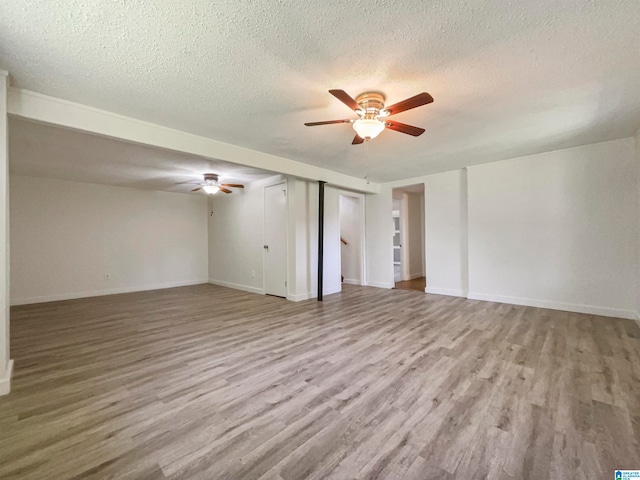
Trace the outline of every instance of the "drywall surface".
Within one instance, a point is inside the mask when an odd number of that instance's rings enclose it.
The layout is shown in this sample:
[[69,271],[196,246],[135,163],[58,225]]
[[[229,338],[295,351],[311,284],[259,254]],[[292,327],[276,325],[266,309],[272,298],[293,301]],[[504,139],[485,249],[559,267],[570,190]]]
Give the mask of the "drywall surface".
[[[340,256],[340,230],[339,207],[339,201],[338,188],[331,186],[325,186],[324,227],[324,236],[323,259],[324,268],[323,277],[323,294],[327,295],[341,291]],[[317,218],[317,212],[310,211],[311,220],[315,215]],[[317,239],[314,243],[317,245]]]
[[209,282],[256,293],[264,293],[263,267],[264,223],[264,187],[282,182],[282,178],[262,183],[253,184],[242,190],[229,195],[219,195],[211,196],[209,202],[208,228],[209,250]]
[[408,266],[408,279],[418,278],[424,276],[424,253],[425,249],[424,236],[424,195],[415,193],[406,193],[406,204],[407,233],[404,246],[407,250]]
[[9,193],[8,146],[7,101],[8,73],[0,69],[0,396],[9,393],[10,387],[10,333],[9,329],[10,315],[9,307],[10,301],[9,270]]
[[340,228],[340,236],[347,244],[341,243],[340,247],[341,251],[341,273],[344,277],[344,283],[361,284],[362,260],[362,237],[361,226],[363,221],[361,204],[359,203],[364,199],[346,195],[339,195],[339,202]]
[[636,231],[635,235],[636,239],[636,288],[635,293],[636,303],[635,307],[636,311],[636,319],[640,320],[640,128],[635,137],[635,157],[636,161],[635,163],[637,184],[638,188],[637,206],[638,210],[636,218]]
[[[318,187],[317,183],[289,177],[277,176],[254,184],[237,194],[221,196],[217,195],[211,198],[209,218],[209,282],[256,293],[264,293],[263,267],[264,209],[264,187],[285,181],[287,185],[288,230],[287,235],[287,299],[296,301],[317,297],[317,265]],[[340,278],[338,197],[337,188],[325,186],[324,262],[324,295],[335,293],[341,290]]]
[[579,147],[468,168],[469,276],[469,297],[473,298],[626,317],[633,316],[636,305],[636,233],[638,218],[638,181],[633,138]]
[[317,284],[317,241],[312,241],[317,238],[317,221],[309,221],[310,213],[318,211],[318,199],[317,184],[298,179],[290,179],[288,188],[289,196],[289,276],[289,289],[287,298],[293,301],[305,300],[314,297]]
[[366,273],[366,284],[372,286],[383,288],[394,288],[393,253],[392,188],[382,184],[380,194],[366,194],[365,199]]
[[[289,226],[290,231],[295,231],[295,237],[292,250],[290,245],[290,253],[289,258],[295,258],[295,278],[291,279],[290,285],[295,286],[295,290],[290,289],[288,298],[295,301],[303,300],[317,297],[318,227],[319,186],[317,182],[296,179],[294,185],[295,193],[289,197],[290,218],[294,221]],[[323,295],[329,295],[341,291],[340,264],[340,236],[339,202],[338,190],[334,187],[325,185],[324,204],[323,281]]]
[[467,290],[466,213],[465,170],[459,170],[440,174],[424,177],[425,189],[426,259],[426,292],[431,293],[459,296],[466,296]]
[[11,175],[11,299],[13,304],[20,304],[166,287],[207,282],[208,263],[206,218],[207,205],[205,196],[178,194],[40,178]]

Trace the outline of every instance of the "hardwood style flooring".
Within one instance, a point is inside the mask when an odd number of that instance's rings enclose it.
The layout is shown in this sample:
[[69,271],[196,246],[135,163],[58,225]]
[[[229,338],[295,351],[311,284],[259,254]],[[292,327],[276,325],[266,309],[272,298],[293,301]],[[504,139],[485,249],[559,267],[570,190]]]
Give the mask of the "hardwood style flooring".
[[377,479],[613,479],[615,469],[640,469],[640,326],[633,321],[392,290],[343,285],[344,293],[299,303],[207,285],[194,286],[12,308],[12,354],[15,370],[12,394],[0,398],[0,479]]
[[424,294],[426,286],[426,277],[420,277],[411,280],[396,282],[394,288],[398,289],[419,291]]

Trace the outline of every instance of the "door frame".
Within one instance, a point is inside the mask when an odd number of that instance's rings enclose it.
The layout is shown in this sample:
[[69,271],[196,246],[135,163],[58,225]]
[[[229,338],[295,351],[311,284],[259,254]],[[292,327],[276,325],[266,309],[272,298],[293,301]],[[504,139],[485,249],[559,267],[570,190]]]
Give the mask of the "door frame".
[[[286,228],[285,235],[286,263],[285,267],[286,273],[286,293],[284,298],[288,298],[290,281],[289,274],[289,202],[288,181],[286,180],[279,180],[273,183],[270,183],[263,186],[263,230],[262,243],[264,246],[266,239],[266,221],[265,210],[267,205],[266,202],[266,189],[280,185],[284,185],[285,195],[285,207],[287,214]],[[266,296],[266,252],[263,247],[262,264],[262,278],[262,291]]]
[[[360,217],[361,219],[359,228],[360,232],[360,249],[361,253],[360,264],[360,285],[367,285],[366,268],[366,240],[365,235],[366,229],[365,218],[365,194],[354,192],[347,190],[338,190],[338,224],[340,224],[340,207],[339,209],[340,201],[339,202],[340,196],[346,196],[358,199],[358,202],[360,206]],[[342,267],[341,262],[341,255],[339,259],[340,267],[340,272]],[[341,235],[340,228],[339,229],[339,235]]]
[[[393,226],[392,233],[393,231],[393,238],[398,232],[399,240],[399,245],[392,244],[392,254],[393,276],[393,284],[404,280],[404,271],[403,271],[405,263],[404,254],[404,248],[403,244],[404,240],[404,235],[402,221],[402,205],[400,209],[392,210],[392,214],[391,218]],[[399,264],[400,269],[398,281],[396,278],[396,264]],[[398,262],[395,261],[395,252],[396,248],[400,253]],[[398,218],[398,229],[395,228],[395,219]]]
[[409,240],[409,198],[407,193],[403,192],[400,211],[401,253],[401,281],[406,281],[410,280],[409,259],[409,250],[406,246],[411,246],[411,242]]

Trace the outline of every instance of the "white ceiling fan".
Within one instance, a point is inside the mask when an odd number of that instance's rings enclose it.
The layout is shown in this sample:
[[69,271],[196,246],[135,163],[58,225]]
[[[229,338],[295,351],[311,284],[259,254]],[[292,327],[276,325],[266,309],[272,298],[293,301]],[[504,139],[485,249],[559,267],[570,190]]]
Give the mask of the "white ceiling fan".
[[[197,183],[199,186],[191,190],[193,192],[201,190],[210,195],[213,195],[221,191],[227,194],[234,193],[228,188],[244,188],[244,185],[240,184],[222,183],[219,182],[219,174],[207,173],[203,175],[204,179],[204,182],[197,182]],[[196,182],[186,182],[189,183],[196,183]]]
[[308,126],[316,126],[334,124],[351,123],[356,134],[352,142],[353,145],[361,144],[366,140],[370,140],[374,138],[387,128],[393,130],[416,137],[424,133],[425,129],[391,120],[387,117],[434,102],[432,95],[424,92],[385,108],[385,96],[378,92],[367,92],[358,96],[355,100],[343,90],[333,89],[328,92],[353,110],[360,117],[356,119],[346,119],[304,123]]

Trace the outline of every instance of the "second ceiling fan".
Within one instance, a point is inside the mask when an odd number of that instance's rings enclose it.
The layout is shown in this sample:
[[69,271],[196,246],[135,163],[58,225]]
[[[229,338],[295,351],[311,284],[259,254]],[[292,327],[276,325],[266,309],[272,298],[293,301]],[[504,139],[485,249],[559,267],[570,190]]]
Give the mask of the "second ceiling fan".
[[191,190],[193,192],[203,189],[207,194],[212,195],[220,191],[230,195],[233,192],[226,187],[239,188],[244,188],[244,185],[240,184],[220,183],[218,174],[208,173],[204,175],[204,183],[200,183],[199,186]]
[[353,124],[356,135],[351,144],[361,144],[366,140],[373,139],[386,128],[417,137],[426,131],[421,128],[386,119],[390,116],[408,110],[434,102],[430,94],[423,92],[410,98],[387,107],[384,106],[385,98],[380,92],[367,92],[358,96],[355,100],[343,90],[333,89],[328,92],[342,102],[358,114],[359,118],[355,119],[347,119],[305,123],[306,126],[315,126],[332,124],[349,123]]

